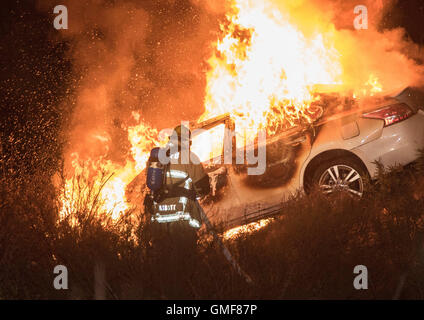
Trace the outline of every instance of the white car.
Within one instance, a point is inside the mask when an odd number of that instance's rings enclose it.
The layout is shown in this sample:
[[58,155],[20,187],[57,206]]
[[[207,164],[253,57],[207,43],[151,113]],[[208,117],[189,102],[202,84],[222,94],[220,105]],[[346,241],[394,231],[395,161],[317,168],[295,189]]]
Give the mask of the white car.
[[[318,184],[326,194],[342,190],[361,197],[364,191],[364,179],[368,176],[372,178],[376,172],[376,160],[387,166],[399,164],[405,165],[417,159],[419,149],[424,149],[424,95],[418,90],[407,88],[395,97],[387,97],[383,99],[369,99],[361,109],[354,108],[346,111],[333,112],[328,116],[324,115],[313,125],[295,128],[277,135],[267,140],[267,160],[265,173],[259,176],[247,175],[246,168],[250,165],[224,164],[204,164],[210,176],[213,190],[212,195],[202,203],[207,214],[215,222],[222,221],[231,227],[251,222],[277,213],[281,204],[289,195],[301,190],[307,191],[312,184]],[[234,124],[228,116],[222,116],[194,125],[207,130],[222,130],[226,127],[231,128]],[[192,151],[201,153],[205,139],[193,136]],[[223,151],[213,155],[214,159],[223,158]],[[223,137],[224,133],[217,135],[215,131],[213,135]],[[213,142],[223,144],[223,141]]]

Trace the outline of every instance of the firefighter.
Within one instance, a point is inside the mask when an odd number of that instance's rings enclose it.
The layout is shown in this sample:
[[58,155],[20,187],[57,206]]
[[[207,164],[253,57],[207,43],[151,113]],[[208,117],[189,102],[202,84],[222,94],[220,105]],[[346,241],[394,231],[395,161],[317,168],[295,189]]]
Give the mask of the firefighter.
[[[191,141],[191,131],[186,127],[181,125],[176,127],[165,150],[169,163],[161,166],[163,171],[163,182],[159,190],[155,191],[148,209],[150,216],[151,243],[156,266],[155,270],[162,294],[166,292],[165,296],[169,298],[180,298],[185,295],[184,291],[188,286],[187,282],[196,270],[196,265],[199,261],[197,251],[198,230],[202,223],[201,215],[196,204],[197,199],[206,195],[210,192],[209,178],[197,156],[190,151]],[[148,162],[147,166],[152,165]]]

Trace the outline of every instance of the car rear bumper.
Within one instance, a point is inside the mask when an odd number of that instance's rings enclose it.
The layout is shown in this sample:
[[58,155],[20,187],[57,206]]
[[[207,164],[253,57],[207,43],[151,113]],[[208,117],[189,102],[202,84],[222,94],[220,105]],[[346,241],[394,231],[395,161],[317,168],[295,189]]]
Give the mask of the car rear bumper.
[[420,110],[410,118],[399,123],[388,127],[383,128],[381,136],[377,139],[353,149],[352,151],[362,159],[368,170],[371,176],[375,176],[376,168],[375,161],[381,162],[384,166],[405,165],[417,159],[419,154],[417,150],[424,149],[424,112]]

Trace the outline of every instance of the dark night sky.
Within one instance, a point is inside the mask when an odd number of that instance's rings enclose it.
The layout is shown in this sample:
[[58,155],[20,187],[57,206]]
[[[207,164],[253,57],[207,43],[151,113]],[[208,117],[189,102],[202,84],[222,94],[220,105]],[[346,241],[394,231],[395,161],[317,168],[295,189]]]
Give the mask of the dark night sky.
[[[0,28],[0,92],[1,104],[0,133],[1,147],[0,170],[12,176],[21,176],[26,173],[33,173],[40,168],[48,174],[54,172],[61,154],[61,142],[58,140],[60,129],[72,110],[61,110],[61,103],[78,84],[78,79],[71,78],[71,65],[64,55],[68,47],[67,42],[53,41],[49,36],[53,15],[44,15],[35,9],[35,1],[25,0],[18,1],[2,1],[1,5]],[[381,25],[382,28],[404,27],[408,35],[414,42],[424,45],[424,0],[399,0],[391,11],[386,13]],[[164,7],[167,2],[159,1]]]

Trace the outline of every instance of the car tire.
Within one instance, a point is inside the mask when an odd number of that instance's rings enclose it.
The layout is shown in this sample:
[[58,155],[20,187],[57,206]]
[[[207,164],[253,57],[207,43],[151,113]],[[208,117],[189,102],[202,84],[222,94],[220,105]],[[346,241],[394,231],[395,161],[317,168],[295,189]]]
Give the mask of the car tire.
[[351,195],[357,197],[362,197],[365,191],[365,181],[369,178],[368,173],[362,164],[358,161],[352,158],[338,158],[327,161],[318,166],[314,172],[312,180],[312,184],[320,189],[325,194],[331,194],[343,192],[346,192]]

